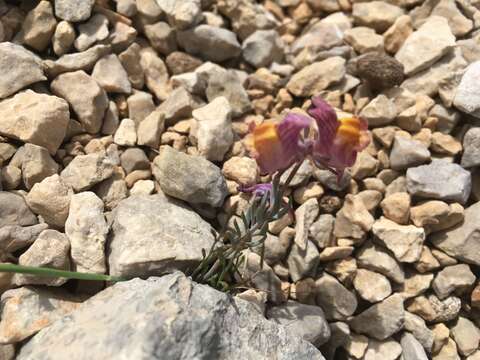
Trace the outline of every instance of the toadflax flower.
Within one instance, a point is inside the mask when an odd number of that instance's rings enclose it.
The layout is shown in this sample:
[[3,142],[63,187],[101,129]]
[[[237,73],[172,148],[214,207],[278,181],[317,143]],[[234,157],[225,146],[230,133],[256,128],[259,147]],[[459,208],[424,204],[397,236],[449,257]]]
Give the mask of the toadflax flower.
[[345,168],[353,166],[356,160],[357,153],[364,149],[370,142],[370,138],[367,131],[368,125],[365,120],[357,117],[350,117],[338,119],[334,109],[319,97],[312,98],[312,106],[307,110],[308,114],[314,118],[317,124],[318,134],[316,138],[312,149],[311,156],[315,163],[331,170],[336,173],[340,180],[344,172]]
[[[259,125],[252,128],[247,144],[253,156],[256,160],[263,174],[271,174],[288,168],[296,162],[302,161],[309,156],[317,166],[324,167],[334,172],[340,180],[346,168],[354,165],[358,152],[364,149],[369,144],[370,140],[367,130],[368,126],[366,121],[356,117],[338,118],[334,109],[320,97],[313,97],[311,107],[306,111],[311,117],[295,113],[288,113],[281,122],[266,121]],[[246,192],[252,192],[256,195],[262,195],[269,190],[268,184],[259,184],[239,190]],[[303,130],[308,129],[312,123],[316,123],[316,133],[312,141],[302,136]]]

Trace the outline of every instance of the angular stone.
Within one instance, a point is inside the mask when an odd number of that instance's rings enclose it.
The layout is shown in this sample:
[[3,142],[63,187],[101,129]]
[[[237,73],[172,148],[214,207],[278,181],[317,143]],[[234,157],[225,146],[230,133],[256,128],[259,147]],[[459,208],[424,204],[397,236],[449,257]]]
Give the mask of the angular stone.
[[72,22],[80,22],[86,20],[90,17],[95,0],[85,0],[81,2],[74,0],[59,0],[55,2],[55,12],[56,16],[64,20]]
[[135,123],[138,128],[146,117],[155,111],[156,107],[153,101],[153,97],[150,93],[141,91],[135,91],[132,95],[127,98],[128,112],[128,118],[132,119]]
[[17,94],[13,97],[0,102],[0,116],[2,120],[0,123],[0,134],[9,137],[44,147],[53,155],[60,146],[64,139],[66,133],[70,115],[68,105],[66,101],[58,97],[36,93],[31,90],[27,90]]
[[365,336],[352,333],[344,346],[345,349],[348,353],[350,355],[356,359],[362,359],[367,349],[369,343],[369,339]]
[[163,60],[159,57],[154,49],[150,47],[140,49],[140,65],[143,71],[145,84],[150,91],[161,101],[166,100],[169,96],[171,89],[169,82],[169,76],[167,68]]
[[410,35],[413,31],[413,25],[412,27],[411,17],[407,15],[402,15],[396,19],[392,26],[383,34],[385,45],[385,50],[391,54],[395,54],[401,47],[405,41]]
[[106,272],[105,255],[105,250],[106,238],[109,228],[105,220],[103,212],[104,208],[103,201],[96,196],[93,192],[82,192],[72,196],[71,199],[69,215],[65,224],[65,232],[69,239],[71,244],[71,255],[75,271],[104,274]]
[[398,261],[411,263],[419,260],[421,254],[423,243],[425,239],[425,231],[421,228],[411,225],[399,225],[392,221],[382,217],[373,224],[372,231],[376,238],[382,242],[395,256]]
[[383,126],[392,123],[397,115],[397,110],[395,104],[389,99],[385,95],[381,94],[375,98],[362,109],[360,115],[368,121],[369,126]]
[[41,60],[34,54],[23,47],[9,42],[0,43],[0,63],[2,68],[10,70],[4,73],[0,80],[0,99],[5,98],[15,93],[19,90],[35,83],[46,80],[41,64]]
[[415,73],[427,68],[435,63],[435,62],[452,49],[455,44],[455,36],[453,35],[446,19],[438,16],[431,16],[419,29],[409,36],[395,56],[395,58],[403,64],[406,75],[412,75]]
[[70,199],[73,194],[72,189],[66,185],[62,179],[57,173],[44,179],[40,182],[34,185],[26,197],[26,200],[28,205],[32,211],[41,216],[49,225],[60,228],[64,227],[69,211]]
[[317,218],[319,211],[318,203],[316,199],[310,199],[295,210],[295,217],[296,221],[295,230],[295,237],[294,241],[300,249],[305,249],[307,245],[309,230],[311,226]]
[[228,192],[225,180],[219,168],[212,163],[202,157],[189,155],[179,152],[169,146],[165,146],[160,150],[160,154],[154,159],[153,166],[153,174],[159,183],[161,188],[166,194],[179,199],[196,204],[208,204],[214,207],[221,206]]
[[237,56],[241,53],[241,47],[236,37],[235,33],[223,28],[219,28],[204,24],[202,24],[192,29],[178,32],[177,37],[178,43],[189,53],[193,55],[198,55],[209,61],[221,62]]
[[243,86],[241,81],[237,74],[231,71],[215,71],[209,75],[206,90],[206,96],[209,102],[211,102],[218,97],[225,97],[228,101],[230,105],[232,113],[232,117],[234,118],[239,116],[252,109],[252,106],[247,93]]
[[63,55],[68,52],[73,44],[75,37],[75,30],[72,24],[66,21],[62,21],[57,24],[52,39],[52,46],[55,53],[59,57]]
[[447,19],[449,25],[453,33],[456,37],[460,37],[464,36],[472,30],[474,26],[472,21],[463,14],[457,6],[456,2],[453,0],[440,0],[431,13],[431,15],[437,16],[441,16]]
[[234,140],[233,132],[231,122],[231,114],[232,110],[228,101],[225,97],[217,97],[207,105],[192,111],[192,115],[197,122],[196,127],[197,147],[200,155],[204,156],[211,161],[220,161],[224,159],[225,154],[232,145]]
[[405,313],[405,322],[404,327],[406,331],[410,332],[421,345],[429,353],[431,353],[434,340],[434,332],[427,327],[425,321],[420,317],[407,311]]
[[321,306],[326,315],[327,319],[334,319],[339,320],[346,319],[354,313],[357,307],[357,300],[354,294],[346,288],[334,277],[324,272],[315,282],[315,286],[316,300],[317,304]]
[[480,330],[468,319],[464,317],[460,316],[457,321],[455,325],[451,329],[451,336],[456,343],[459,351],[461,355],[466,356],[471,354],[478,349],[480,341]]
[[457,318],[461,308],[461,301],[459,298],[451,296],[443,300],[438,299],[433,293],[427,296],[422,295],[413,299],[408,305],[407,310],[420,316],[427,322],[447,322]]
[[270,66],[271,63],[275,62],[280,63],[284,55],[283,52],[283,43],[276,30],[258,30],[248,37],[242,44],[242,56],[246,61],[257,68],[266,67]]
[[233,180],[242,185],[246,186],[250,186],[258,182],[259,174],[257,163],[254,159],[247,157],[239,157],[233,156],[223,164],[222,172],[227,179]]
[[460,358],[458,354],[457,347],[455,342],[453,339],[447,338],[446,343],[432,358],[434,360],[460,360]]
[[[383,201],[380,204],[384,216],[389,219],[399,224],[407,224],[409,219],[411,199],[408,193],[400,193],[395,193],[385,197]],[[422,226],[420,225],[414,224],[418,226]]]
[[104,154],[100,153],[92,153],[92,154],[76,156],[60,174],[65,183],[73,188],[75,192],[83,191],[89,189],[94,185],[110,177],[113,173],[113,163],[111,159]]
[[319,263],[319,252],[314,243],[308,240],[307,239],[305,246],[301,247],[295,243],[293,244],[289,254],[287,258],[287,263],[289,271],[289,274],[293,281],[295,282],[304,278],[315,274]]
[[455,265],[446,267],[439,272],[436,276],[432,284],[432,286],[435,292],[440,299],[443,299],[447,297],[453,292],[464,291],[470,287],[474,284],[476,279],[475,275],[471,271],[469,266],[465,264]]
[[470,114],[476,117],[480,117],[480,98],[478,95],[478,83],[474,80],[478,78],[480,71],[480,61],[476,61],[468,66],[461,79],[461,81],[456,91],[453,103],[456,108],[465,113]]
[[401,339],[402,353],[404,360],[428,360],[427,354],[420,343],[416,339],[412,334],[407,332],[402,335]]
[[388,279],[384,276],[378,273],[363,269],[358,269],[355,276],[353,283],[355,289],[363,299],[369,302],[373,303],[381,301],[387,297],[392,293],[391,285]]
[[145,145],[150,147],[154,149],[158,149],[160,142],[160,137],[164,131],[165,125],[165,118],[164,114],[158,111],[154,111],[138,124],[137,135],[137,145]]
[[322,345],[330,339],[331,332],[323,311],[319,306],[315,306],[303,304],[289,300],[286,304],[273,307],[267,310],[267,318],[275,323],[283,325],[287,328],[290,333],[300,337],[318,347]]
[[380,247],[369,242],[364,246],[362,247],[357,255],[357,260],[359,267],[378,272],[390,278],[395,282],[400,284],[405,281],[405,274],[400,264],[388,253]]
[[55,162],[45,148],[35,145],[26,143],[22,149],[22,162],[21,167],[24,186],[28,189],[31,189],[35,184],[52,175],[57,173],[59,169],[59,165]]
[[316,244],[318,248],[322,249],[333,244],[334,239],[333,235],[333,231],[335,219],[332,215],[328,214],[321,214],[315,222],[310,226],[309,231],[309,238]]
[[464,150],[462,156],[461,163],[462,167],[468,168],[478,166],[480,165],[480,127],[471,127],[465,134],[463,138],[463,144]]
[[192,116],[192,111],[197,108],[201,106],[192,96],[189,92],[182,87],[178,88],[174,89],[168,97],[156,110],[164,115],[165,119],[167,125],[174,125],[178,120],[182,120],[188,118]]
[[22,29],[16,36],[16,40],[40,52],[44,51],[47,47],[54,32],[57,22],[53,13],[52,5],[47,1],[41,1],[37,6],[28,13],[23,23]]
[[345,237],[357,239],[362,239],[371,228],[375,220],[366,207],[362,199],[351,195],[347,195],[344,202],[342,209],[337,213],[337,217],[335,222],[334,233],[336,237]]
[[403,170],[423,164],[430,160],[431,155],[429,150],[420,142],[416,140],[405,138],[404,136],[396,135],[390,155],[390,164],[392,169],[397,170]]
[[73,72],[62,74],[55,78],[51,83],[51,89],[56,95],[64,98],[71,105],[79,120],[88,132],[92,133],[96,133],[100,130],[105,112],[108,107],[108,98],[104,90],[99,86],[95,80],[83,71]]
[[[417,196],[421,198],[425,198],[434,199],[457,202],[464,204],[469,198],[472,186],[470,173],[457,164],[453,164],[443,160],[434,160],[431,164],[419,166],[414,168],[407,169],[407,184],[408,192],[413,196]],[[433,178],[432,174],[437,174]]]
[[105,91],[108,92],[130,94],[132,90],[132,88],[128,78],[128,75],[117,56],[113,54],[109,54],[98,60],[93,69],[92,76]]
[[357,333],[366,334],[378,340],[384,340],[401,330],[404,325],[405,312],[403,304],[403,299],[401,295],[395,294],[381,302],[372,306],[363,312],[356,316],[350,321],[350,325]]
[[[31,247],[19,257],[19,265],[26,266],[47,267],[62,270],[70,271],[70,244],[69,240],[64,234],[54,230],[44,230],[39,235]],[[53,278],[30,275],[22,274],[15,274],[15,281],[16,285],[36,285],[59,286],[63,285],[68,280],[64,278]]]
[[[236,297],[232,298],[207,286],[199,285],[192,282],[180,272],[159,278],[139,279],[115,284],[83,305],[72,315],[61,320],[43,331],[24,346],[18,356],[19,360],[42,358],[46,360],[65,359],[82,359],[100,357],[105,359],[118,357],[133,358],[143,357],[148,358],[162,357],[168,354],[178,358],[190,358],[196,354],[213,355],[220,360],[239,358],[266,359],[272,356],[280,360],[299,358],[318,360],[325,360],[320,352],[312,345],[291,334],[286,328],[266,320],[256,309],[254,305]],[[122,316],[113,316],[112,309],[122,309]],[[198,342],[198,333],[205,333],[202,341]],[[130,334],[131,341],[124,341],[125,334]],[[92,326],[98,329],[94,334],[91,330]],[[178,338],[188,339],[180,344]],[[45,342],[49,344],[48,352],[44,346]],[[260,345],[267,340],[268,346]]]
[[118,55],[118,57],[124,69],[127,73],[129,81],[134,88],[138,89],[142,89],[144,85],[144,73],[143,69],[140,64],[141,58],[140,54],[141,48],[137,43],[133,43],[124,51]]
[[368,348],[363,359],[366,360],[375,360],[379,359],[386,360],[394,360],[398,358],[402,353],[402,349],[401,345],[397,342],[393,340],[388,340],[382,341],[370,340]]
[[114,143],[123,146],[134,146],[137,140],[136,125],[134,120],[128,118],[124,118],[120,123],[115,133],[114,138]]
[[190,28],[197,24],[202,18],[202,5],[200,0],[187,0],[180,2],[173,0],[156,0],[157,3],[161,10],[165,13],[170,24],[180,30]]
[[104,15],[97,13],[91,17],[88,21],[79,25],[78,28],[79,36],[75,39],[74,44],[75,48],[79,51],[84,51],[92,45],[98,41],[99,42],[106,39],[108,37],[109,33],[108,27],[109,23],[108,19]]
[[352,14],[354,19],[357,24],[375,29],[377,32],[381,33],[388,29],[394,23],[396,19],[404,14],[404,12],[401,8],[382,1],[368,1],[370,2],[354,3]]
[[296,96],[303,97],[312,96],[325,89],[332,84],[337,83],[345,77],[345,59],[338,57],[332,57],[332,58],[311,64],[294,74],[286,85],[287,90]]
[[373,29],[366,27],[360,26],[345,31],[345,42],[351,45],[358,53],[362,54],[370,52],[383,52],[384,45],[384,41],[382,36],[377,34]]
[[161,21],[150,25],[145,25],[145,35],[149,40],[153,48],[160,53],[164,55],[168,55],[173,52],[177,50],[177,45],[175,35],[175,30],[166,23]]
[[42,231],[48,228],[48,225],[44,223],[30,226],[8,225],[0,227],[0,248],[3,253],[13,253],[19,250],[27,247],[33,243]]

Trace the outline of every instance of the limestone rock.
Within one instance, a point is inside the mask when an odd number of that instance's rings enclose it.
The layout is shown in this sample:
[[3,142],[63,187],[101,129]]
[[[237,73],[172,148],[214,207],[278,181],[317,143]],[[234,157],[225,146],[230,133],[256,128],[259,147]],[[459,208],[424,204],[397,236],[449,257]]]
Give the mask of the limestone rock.
[[45,148],[35,145],[27,143],[22,148],[22,162],[21,166],[23,181],[27,189],[31,189],[35,184],[52,175],[58,173],[59,169],[59,166],[53,159]]
[[287,258],[287,262],[290,276],[294,282],[315,274],[319,261],[319,252],[314,243],[308,240],[307,239],[305,246],[301,247],[295,243],[291,246],[290,252]]
[[283,57],[283,44],[276,30],[258,30],[248,37],[242,44],[242,56],[246,61],[257,68],[268,67],[273,62],[279,63]]
[[54,33],[52,39],[52,43],[53,49],[56,55],[60,57],[69,51],[75,39],[75,30],[72,24],[66,21],[60,21],[57,25]]
[[430,153],[426,147],[419,141],[405,138],[404,136],[396,135],[394,141],[392,149],[390,155],[390,164],[392,169],[397,170],[402,170],[417,166],[426,163],[430,158]]
[[462,77],[457,89],[455,95],[453,102],[454,106],[461,111],[465,113],[470,114],[476,117],[480,117],[480,99],[478,95],[478,84],[475,80],[480,72],[480,61],[476,61],[468,66]]
[[92,133],[96,133],[100,130],[102,123],[104,114],[108,106],[108,98],[104,90],[99,86],[95,80],[83,71],[76,71],[59,75],[52,82],[50,86],[53,92],[57,95],[64,98],[71,105],[79,120],[88,132]]
[[366,27],[360,26],[345,31],[345,42],[351,45],[358,53],[362,54],[370,52],[382,52],[384,47],[384,41],[382,36],[377,34],[373,29]]
[[411,75],[419,71],[427,68],[452,49],[455,44],[455,36],[453,35],[446,19],[438,16],[431,16],[419,29],[409,36],[395,56],[398,61],[404,65],[405,73]]
[[109,23],[108,19],[104,15],[97,13],[92,16],[89,20],[79,25],[78,28],[79,36],[75,39],[74,44],[75,48],[80,52],[85,50],[95,43],[104,40],[108,37],[109,33],[108,27]]
[[259,173],[257,164],[255,160],[248,157],[239,157],[235,156],[224,162],[222,172],[227,179],[233,180],[244,186],[250,186],[258,183]]
[[37,214],[41,216],[46,222],[52,226],[60,228],[64,227],[69,211],[70,199],[73,194],[72,189],[66,185],[60,176],[56,174],[44,179],[40,182],[35,184],[27,195],[26,200],[29,207]]
[[371,1],[367,2],[357,3],[353,4],[353,9],[352,14],[356,23],[360,25],[370,27],[381,33],[388,29],[395,21],[398,17],[402,16],[404,12],[401,8],[383,1]]
[[128,75],[117,56],[113,54],[109,54],[98,60],[93,69],[92,76],[106,92],[121,93],[129,94],[132,90],[132,88],[128,78]]
[[403,328],[404,324],[405,313],[403,303],[403,299],[401,295],[395,294],[381,302],[372,306],[363,312],[353,318],[353,319],[350,323],[351,326],[357,333],[366,334],[378,340],[384,340],[396,333]]
[[357,260],[359,267],[365,268],[374,271],[378,272],[388,277],[397,283],[403,283],[405,280],[405,274],[400,264],[391,255],[381,248],[369,242],[361,248],[357,256]]
[[428,360],[427,354],[420,343],[416,339],[412,334],[407,332],[402,335],[401,342],[403,359],[407,360]]
[[80,22],[86,20],[90,17],[94,3],[94,0],[87,0],[80,2],[73,0],[59,0],[55,2],[55,12],[56,16],[64,20],[72,22]]
[[464,291],[474,284],[476,279],[475,275],[471,271],[469,266],[465,264],[455,265],[446,267],[438,273],[433,282],[432,286],[435,292],[440,299],[443,299],[447,297],[453,292]]
[[378,359],[387,360],[394,360],[398,358],[402,352],[402,348],[400,344],[396,341],[386,339],[388,340],[381,341],[373,340],[369,341],[369,345],[365,354],[364,360],[374,360]]
[[30,226],[8,225],[2,226],[0,229],[0,250],[5,253],[13,253],[19,250],[27,247],[33,243],[42,231],[48,228],[48,225],[44,223]]
[[106,238],[109,227],[106,222],[103,214],[104,208],[103,201],[96,196],[93,192],[82,192],[71,197],[70,209],[68,217],[65,224],[65,232],[69,239],[71,244],[71,255],[75,271],[83,272],[98,273],[102,274],[106,272],[105,255],[105,250]]
[[392,292],[391,286],[389,280],[384,276],[378,273],[363,269],[358,269],[355,276],[353,283],[355,289],[363,299],[372,303],[381,301],[390,295]]
[[395,104],[389,99],[384,95],[379,95],[363,108],[360,115],[368,121],[369,126],[383,126],[392,123],[397,115],[397,110]]
[[316,298],[317,304],[319,304],[325,312],[327,319],[331,319],[342,320],[352,315],[355,311],[357,307],[357,300],[354,294],[346,288],[337,280],[332,276],[324,272],[315,282]]
[[5,98],[30,85],[41,81],[46,80],[41,63],[40,59],[31,52],[27,50],[22,46],[8,42],[0,43],[0,64],[2,68],[10,70],[4,73],[0,80],[0,99]]
[[[49,360],[69,358],[73,360],[96,357],[107,358],[117,357],[136,358],[140,356],[150,358],[168,355],[184,360],[188,359],[197,354],[208,357],[212,354],[220,360],[238,358],[267,359],[272,356],[282,360],[301,358],[316,360],[325,360],[319,351],[312,345],[291,334],[286,328],[264,318],[251,303],[237,298],[232,298],[207,286],[195,284],[179,272],[159,278],[151,278],[147,280],[136,279],[129,282],[117,283],[100,294],[92,298],[69,317],[62,319],[40,333],[24,346],[18,356],[19,360],[31,358],[42,358]],[[113,316],[112,309],[122,309],[122,316]],[[199,332],[205,332],[205,337],[201,343],[197,341]],[[131,341],[124,341],[125,332],[131,334]],[[100,330],[92,334],[91,329],[92,325]],[[50,344],[48,351],[44,348],[44,343]],[[265,339],[269,346],[251,344],[262,344]],[[188,339],[180,344],[178,338]],[[122,333],[117,329],[124,329]]]
[[154,159],[153,166],[153,174],[159,183],[162,190],[168,195],[189,202],[197,204],[208,204],[215,207],[221,206],[227,194],[227,187],[223,176],[219,168],[212,163],[202,157],[189,155],[181,153],[168,146],[161,148],[160,154]]
[[0,191],[0,228],[4,226],[11,225],[17,225],[26,226],[35,224],[38,222],[36,216],[31,212],[22,196],[7,192]]
[[451,335],[453,339],[456,343],[459,351],[461,355],[467,356],[471,354],[478,349],[480,341],[480,330],[468,319],[464,317],[460,316],[457,321],[455,325],[451,329]]
[[462,167],[468,168],[478,166],[480,165],[480,127],[471,127],[465,134],[463,138],[463,144],[464,150],[462,156],[461,163]]
[[0,116],[2,120],[0,123],[0,134],[9,137],[44,147],[53,155],[57,150],[63,141],[66,133],[70,115],[67,102],[58,97],[37,93],[31,90],[27,90],[17,94],[11,98],[0,102]]

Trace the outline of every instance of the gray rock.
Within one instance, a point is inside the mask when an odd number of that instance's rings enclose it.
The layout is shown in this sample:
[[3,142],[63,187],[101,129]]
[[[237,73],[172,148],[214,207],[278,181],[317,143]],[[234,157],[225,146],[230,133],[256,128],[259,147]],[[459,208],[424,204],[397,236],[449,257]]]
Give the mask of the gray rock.
[[202,249],[208,250],[213,242],[213,237],[210,232],[210,225],[203,220],[194,212],[179,202],[172,199],[168,199],[161,195],[131,197],[122,201],[115,210],[112,226],[112,237],[109,245],[108,258],[110,273],[115,275],[134,276],[143,276],[162,273],[176,269],[184,269],[202,260]]
[[424,144],[416,140],[406,138],[405,136],[396,135],[390,155],[390,164],[392,169],[397,170],[403,170],[423,164],[429,161],[431,156],[430,152]]
[[315,222],[310,226],[309,231],[309,238],[316,244],[318,248],[322,249],[329,246],[333,244],[334,239],[333,232],[335,217],[329,214],[321,214]]
[[471,174],[459,165],[442,160],[434,160],[431,164],[419,166],[414,168],[409,168],[406,173],[407,177],[407,188],[409,193],[413,196],[424,198],[443,200],[447,201],[458,202],[462,204],[466,203],[470,195],[472,185],[471,178]]
[[428,328],[425,322],[421,317],[407,311],[405,313],[405,318],[404,329],[412,334],[415,338],[423,347],[429,354],[432,350],[434,339],[434,332]]
[[95,186],[94,191],[98,196],[104,202],[106,210],[113,210],[118,204],[122,200],[128,197],[129,194],[126,182],[124,179],[124,173],[117,167],[114,175],[99,184]]
[[461,162],[462,167],[468,168],[478,166],[480,165],[480,127],[471,127],[465,134],[463,138],[463,152]]
[[395,258],[382,248],[368,241],[360,250],[357,255],[357,260],[359,267],[365,268],[374,271],[378,272],[388,277],[398,284],[404,283],[405,279],[405,274],[402,267],[395,259]]
[[394,57],[404,65],[405,74],[410,75],[427,68],[438,60],[455,46],[455,36],[453,35],[446,19],[438,16],[431,16],[419,29],[409,36]]
[[316,272],[317,267],[319,263],[319,252],[316,246],[312,241],[306,240],[305,246],[300,246],[294,243],[287,258],[287,262],[290,276],[294,282],[309,276],[313,276]]
[[[63,319],[43,331],[22,347],[17,359],[22,360],[35,358],[47,360],[62,359],[104,359],[120,357],[135,359],[172,358],[184,360],[195,358],[236,359],[269,359],[273,357],[280,360],[301,359],[323,360],[324,358],[314,346],[289,333],[287,329],[263,318],[251,303],[237,298],[232,298],[207,286],[194,284],[182,274],[176,273],[160,278],[151,278],[147,280],[136,279],[128,282],[116,284],[89,300],[70,316]],[[122,309],[122,316],[118,316],[112,309]],[[92,333],[92,327],[99,329]],[[50,344],[47,350],[43,344]],[[126,334],[130,340],[125,341]],[[185,340],[178,342],[180,338]]]
[[19,43],[24,44],[40,52],[44,51],[47,47],[54,32],[57,22],[53,14],[52,5],[47,1],[42,1],[28,13],[23,23],[22,29],[15,37],[15,41]]
[[0,99],[5,98],[15,93],[19,90],[35,83],[46,80],[41,64],[41,60],[34,54],[23,47],[9,42],[0,43],[0,67],[9,70],[4,73],[0,80]]
[[480,101],[478,83],[476,80],[480,73],[480,61],[476,61],[468,66],[466,70],[463,75],[459,85],[456,91],[453,103],[456,108],[465,113],[470,114],[478,118],[480,117]]
[[35,145],[27,143],[22,148],[22,161],[21,166],[23,181],[26,188],[30,189],[37,183],[48,177],[57,173],[59,169],[59,166],[53,159],[45,148]]
[[71,247],[71,255],[75,271],[104,274],[106,272],[105,251],[106,238],[109,228],[104,217],[104,202],[92,192],[82,192],[72,196],[71,199],[69,215],[65,224],[65,232],[70,241]]
[[108,19],[104,15],[97,13],[91,17],[88,21],[79,25],[78,28],[79,36],[74,40],[74,45],[77,50],[81,52],[87,49],[96,42],[104,40],[108,37],[109,33],[108,27],[109,23]]
[[219,28],[204,24],[202,24],[192,29],[178,32],[177,37],[178,43],[189,53],[193,55],[198,55],[209,61],[220,62],[236,57],[241,53],[241,47],[236,37],[235,33],[223,28]]
[[224,159],[225,154],[233,144],[234,138],[231,121],[231,116],[232,110],[228,101],[225,97],[217,97],[205,106],[192,111],[192,115],[196,121],[196,129],[197,147],[200,154],[210,161],[220,161]]
[[2,252],[8,253],[12,253],[20,249],[22,249],[32,244],[43,230],[47,229],[48,225],[44,223],[30,226],[9,225],[0,226],[0,248]]
[[12,138],[44,147],[53,155],[60,146],[64,139],[70,117],[70,114],[67,102],[59,97],[42,94],[37,93],[31,90],[27,90],[1,102],[0,103],[0,134]]
[[142,89],[144,85],[144,72],[140,64],[140,55],[141,47],[137,43],[133,43],[124,51],[118,55],[119,59],[128,75],[128,78],[132,86],[137,89]]
[[323,311],[319,306],[315,306],[298,303],[290,300],[285,304],[269,308],[267,312],[267,318],[287,328],[290,333],[300,337],[317,347],[322,345],[330,339],[331,332]]
[[405,313],[402,296],[398,294],[395,294],[381,302],[372,306],[363,312],[356,316],[350,321],[350,325],[357,333],[366,334],[378,340],[385,340],[403,328],[404,324]]
[[149,40],[153,48],[163,55],[168,55],[173,52],[177,50],[177,45],[176,41],[175,30],[166,23],[161,21],[153,24],[147,25],[145,27],[145,35]]
[[112,160],[103,153],[92,153],[92,154],[76,156],[61,173],[61,177],[66,184],[71,187],[77,192],[86,190],[90,188],[94,185],[110,177],[113,173],[114,164]]
[[362,109],[360,115],[368,121],[369,126],[383,126],[392,123],[397,115],[397,110],[395,105],[393,101],[387,98],[385,95],[381,94],[375,98]]
[[14,360],[16,351],[14,345],[8,344],[10,345],[0,345],[0,357],[4,360]]
[[452,292],[460,290],[465,290],[474,284],[476,279],[475,275],[471,271],[469,266],[465,264],[460,264],[458,265],[448,266],[441,270],[436,276],[432,284],[432,286],[435,292],[440,299],[443,299],[449,296]]
[[59,75],[50,84],[51,89],[56,95],[66,99],[73,109],[79,120],[88,132],[92,133],[96,133],[100,130],[105,112],[108,107],[108,98],[105,92],[91,76],[80,70]]
[[427,353],[426,355],[425,351],[422,346],[419,342],[412,334],[406,332],[402,335],[401,339],[402,353],[404,360],[428,360]]
[[95,1],[93,0],[85,0],[81,1],[73,0],[59,0],[55,2],[55,12],[56,16],[64,20],[71,22],[80,22],[86,20],[90,17]]
[[455,325],[451,329],[451,336],[456,343],[459,351],[461,355],[466,356],[471,354],[478,349],[480,341],[480,330],[476,327],[474,323],[468,319],[464,317],[460,316],[457,321]]
[[64,183],[62,179],[57,173],[44,179],[40,182],[34,185],[26,197],[27,203],[31,210],[42,217],[46,223],[52,226],[60,228],[64,227],[69,211],[70,199],[73,194],[72,189]]
[[87,50],[79,53],[66,54],[54,61],[45,59],[43,63],[46,69],[46,72],[50,78],[54,78],[60,74],[79,70],[90,71],[94,66],[98,59],[111,52],[111,47],[108,45],[95,45]]
[[242,44],[242,55],[245,60],[256,68],[267,67],[274,62],[280,63],[283,57],[283,44],[276,30],[258,30],[248,37]]
[[232,71],[213,71],[208,77],[206,92],[206,96],[209,102],[213,101],[216,97],[225,97],[230,104],[232,111],[232,117],[234,118],[239,116],[252,109],[252,107],[247,93],[240,79],[236,73]]
[[[162,104],[158,107],[156,111],[164,115],[164,118],[167,125],[174,125],[178,121],[182,119],[188,118],[192,116],[192,111],[197,108],[201,106],[199,102],[185,89],[182,87],[174,89]],[[213,98],[208,100],[210,101],[214,99]]]
[[317,304],[321,306],[326,315],[327,319],[343,320],[351,316],[355,311],[357,307],[357,300],[355,295],[346,288],[334,277],[324,272],[315,282],[315,292]]
[[[318,216],[319,210],[317,199],[309,199],[299,207],[295,211],[295,217],[296,221],[295,230],[295,244],[301,249],[306,249],[308,240],[309,230],[312,225]],[[313,243],[311,245],[315,246]]]
[[57,320],[70,313],[78,307],[79,303],[66,292],[57,289],[49,290],[43,288],[21,287],[21,288],[9,290],[2,294],[0,304],[1,309],[0,336],[0,343],[4,344],[20,342],[52,324]]
[[296,38],[291,47],[292,53],[296,55],[301,53],[303,51],[307,51],[311,50],[317,52],[320,50],[327,50],[339,46],[343,44],[343,29],[341,29],[339,25],[327,22],[324,20],[316,23],[312,26],[307,31]]
[[189,155],[179,152],[171,147],[166,146],[161,149],[160,154],[154,159],[153,166],[153,174],[159,183],[161,188],[166,194],[179,199],[196,204],[208,204],[214,207],[218,207],[222,205],[224,200],[228,193],[226,182],[219,168],[215,165],[202,157]]
[[364,269],[357,269],[353,283],[355,290],[359,293],[360,297],[369,302],[374,303],[382,300],[391,295],[392,291],[391,285],[388,279],[384,276],[378,273],[374,272]]
[[113,54],[105,56],[98,60],[93,69],[92,76],[106,92],[130,94],[132,90],[132,88],[128,78],[128,75],[117,56]]
[[[27,266],[46,267],[70,271],[70,242],[66,235],[55,230],[43,230],[40,234],[31,247],[19,257],[19,265]],[[61,286],[68,280],[64,278],[55,278],[21,274],[16,274],[14,280],[16,285],[38,285]]]
[[137,145],[145,145],[156,150],[159,147],[161,135],[164,131],[165,127],[165,118],[164,114],[158,111],[154,111],[143,119],[138,126],[137,131]]
[[153,97],[150,93],[141,91],[135,91],[132,95],[127,98],[128,112],[128,118],[133,120],[136,124],[138,129],[139,126],[149,115],[153,113],[156,107],[153,101]]
[[162,11],[165,13],[170,24],[180,30],[190,28],[199,22],[202,18],[202,4],[200,0],[187,0],[179,2],[175,0],[156,0],[156,2]]

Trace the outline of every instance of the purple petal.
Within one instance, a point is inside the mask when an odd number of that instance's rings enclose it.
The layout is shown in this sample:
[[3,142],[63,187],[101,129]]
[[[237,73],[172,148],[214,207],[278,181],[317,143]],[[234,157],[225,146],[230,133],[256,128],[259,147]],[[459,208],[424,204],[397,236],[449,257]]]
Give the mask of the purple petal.
[[333,108],[326,102],[320,97],[314,97],[312,100],[312,105],[307,111],[315,120],[317,124],[318,130],[318,135],[317,142],[316,146],[318,151],[324,152],[328,151],[328,147],[332,145],[334,140],[337,129],[339,125],[336,114]]
[[257,184],[252,186],[247,187],[243,186],[239,186],[238,190],[241,192],[248,193],[252,193],[256,196],[262,197],[265,193],[271,192],[273,187],[271,183],[262,184],[264,183],[261,184]]
[[302,157],[304,148],[303,145],[303,141],[300,135],[303,130],[308,128],[313,120],[307,116],[295,113],[288,113],[282,121],[277,125],[277,129],[285,155],[289,159],[293,161]]

